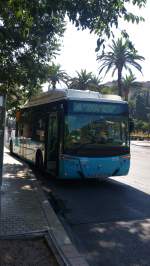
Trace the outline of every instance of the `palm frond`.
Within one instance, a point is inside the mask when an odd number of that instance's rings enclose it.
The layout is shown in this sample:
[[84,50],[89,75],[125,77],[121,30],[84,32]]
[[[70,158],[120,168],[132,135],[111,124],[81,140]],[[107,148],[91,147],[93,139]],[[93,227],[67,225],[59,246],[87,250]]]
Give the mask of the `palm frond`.
[[102,73],[105,69],[105,75],[112,69],[113,69],[112,73],[112,77],[114,75],[115,71],[120,69],[120,72],[122,76],[122,72],[123,68],[124,68],[129,71],[130,74],[131,70],[130,66],[134,67],[135,68],[140,72],[142,73],[142,68],[139,62],[144,60],[144,57],[138,54],[134,47],[133,46],[131,47],[129,40],[122,41],[124,40],[121,38],[120,37],[117,41],[113,40],[111,45],[109,45],[109,51],[105,53],[104,52],[101,54],[97,56],[97,60],[99,61],[100,65],[99,69],[99,73]]

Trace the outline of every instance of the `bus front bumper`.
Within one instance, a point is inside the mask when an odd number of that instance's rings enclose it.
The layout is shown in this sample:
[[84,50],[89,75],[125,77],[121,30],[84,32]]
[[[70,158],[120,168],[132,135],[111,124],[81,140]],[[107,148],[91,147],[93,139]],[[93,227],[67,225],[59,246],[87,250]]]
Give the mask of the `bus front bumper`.
[[69,179],[73,179],[89,178],[93,178],[104,179],[111,176],[118,176],[127,175],[130,167],[130,154],[125,154],[127,155],[108,157],[95,158],[83,157],[79,157],[67,155],[62,155],[60,159],[59,172],[59,178]]

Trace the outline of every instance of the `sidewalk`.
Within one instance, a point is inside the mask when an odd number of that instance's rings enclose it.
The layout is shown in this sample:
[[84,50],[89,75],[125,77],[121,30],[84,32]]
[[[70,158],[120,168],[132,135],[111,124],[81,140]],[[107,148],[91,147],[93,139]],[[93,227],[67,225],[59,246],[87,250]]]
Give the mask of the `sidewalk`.
[[145,147],[150,147],[150,141],[131,141],[132,146],[133,145]]
[[[0,229],[0,237],[1,241],[6,241],[6,239],[12,241],[20,239],[37,239],[37,243],[39,237],[43,237],[47,242],[55,257],[60,265],[64,265],[81,266],[87,265],[86,261],[80,255],[76,249],[71,242],[67,234],[59,220],[53,210],[50,204],[43,193],[38,182],[26,163],[22,163],[17,159],[10,156],[7,150],[5,150],[4,161],[4,170],[2,186],[1,191],[1,206]],[[24,261],[22,265],[29,265],[29,264]],[[35,264],[43,266],[47,264]],[[50,265],[57,265],[55,264],[48,264]],[[20,265],[18,264],[12,264],[15,265]],[[31,263],[30,265],[35,265]]]

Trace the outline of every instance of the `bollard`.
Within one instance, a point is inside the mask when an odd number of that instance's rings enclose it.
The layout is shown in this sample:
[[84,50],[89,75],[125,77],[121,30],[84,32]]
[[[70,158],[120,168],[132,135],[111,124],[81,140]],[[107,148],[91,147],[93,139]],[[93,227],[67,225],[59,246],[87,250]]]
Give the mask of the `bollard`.
[[2,181],[3,165],[3,159],[4,143],[4,136],[5,120],[5,95],[0,95],[0,186],[2,185]]

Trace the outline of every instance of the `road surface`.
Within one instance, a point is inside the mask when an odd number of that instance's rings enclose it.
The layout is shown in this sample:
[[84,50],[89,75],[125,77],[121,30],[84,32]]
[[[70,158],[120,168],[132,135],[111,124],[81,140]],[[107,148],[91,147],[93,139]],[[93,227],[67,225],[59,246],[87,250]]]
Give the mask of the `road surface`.
[[119,177],[110,179],[105,183],[85,181],[58,184],[57,182],[51,181],[47,178],[44,182],[43,187],[47,194],[53,202],[56,210],[58,214],[64,223],[71,237],[78,249],[86,258],[90,265],[95,266],[150,266],[150,148],[131,146],[131,153],[132,157],[131,162],[131,168],[128,176]]

